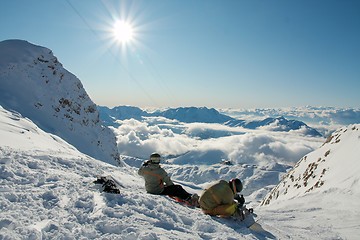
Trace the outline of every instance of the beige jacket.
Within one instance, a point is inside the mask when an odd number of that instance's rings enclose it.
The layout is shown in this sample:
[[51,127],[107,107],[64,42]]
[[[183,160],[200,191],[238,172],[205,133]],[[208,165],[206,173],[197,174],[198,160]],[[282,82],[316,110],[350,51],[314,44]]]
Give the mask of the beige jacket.
[[142,165],[138,171],[138,174],[145,178],[145,187],[147,192],[153,194],[159,194],[163,191],[164,187],[164,186],[168,186],[173,185],[173,183],[170,178],[166,172],[163,168],[161,168],[159,164],[153,164],[149,162],[146,166]]

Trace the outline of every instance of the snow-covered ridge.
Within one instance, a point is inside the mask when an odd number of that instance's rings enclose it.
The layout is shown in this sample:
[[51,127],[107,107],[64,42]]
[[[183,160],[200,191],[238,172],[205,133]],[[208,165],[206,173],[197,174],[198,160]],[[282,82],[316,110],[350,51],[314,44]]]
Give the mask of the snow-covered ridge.
[[102,126],[99,117],[99,113],[95,105],[89,97],[79,79],[74,75],[66,70],[49,49],[34,45],[28,42],[20,40],[9,40],[0,42],[0,103],[4,108],[14,110],[29,118],[44,130],[59,136],[76,147],[79,150],[93,157],[115,165],[119,160],[119,155],[117,150],[115,136],[109,128]]
[[216,110],[214,108],[198,107],[179,107],[181,108],[177,108],[173,109],[171,108],[164,111],[160,111],[153,113],[159,116],[165,117],[169,119],[174,119],[187,123],[197,122],[210,123],[223,123],[232,120],[232,118],[226,115],[220,113]]
[[246,119],[255,119],[253,118],[262,119],[268,117],[273,117],[282,116],[288,119],[294,119],[302,121],[312,125],[316,123],[317,124],[328,125],[334,124],[339,125],[347,125],[351,124],[360,123],[360,108],[347,108],[325,107],[304,106],[304,107],[273,108],[263,109],[259,108],[253,109],[220,109],[219,111],[224,114],[231,116],[235,118]]
[[360,123],[360,108],[351,108],[329,107],[321,107],[305,106],[303,107],[295,107],[273,108],[263,109],[259,108],[255,109],[218,109],[221,113],[225,114],[237,119],[243,119],[249,121],[253,121],[254,119],[261,120],[265,118],[275,118],[279,116],[282,116],[287,119],[291,119],[301,121],[320,132],[324,136],[328,136],[339,128],[347,125]]
[[293,169],[286,174],[282,180],[263,200],[262,205],[270,204],[275,201],[286,200],[292,199],[312,193],[324,193],[333,191],[344,192],[348,194],[360,194],[360,166],[359,162],[360,150],[360,124],[355,124],[340,129],[333,133],[320,148],[306,155],[297,163]]

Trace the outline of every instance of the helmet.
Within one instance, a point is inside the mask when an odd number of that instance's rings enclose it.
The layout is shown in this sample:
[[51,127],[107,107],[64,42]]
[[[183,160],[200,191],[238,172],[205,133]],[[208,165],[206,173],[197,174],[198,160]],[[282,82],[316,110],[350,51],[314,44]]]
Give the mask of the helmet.
[[152,153],[150,156],[150,160],[152,163],[159,164],[161,159],[161,158],[160,154],[156,153]]
[[234,193],[241,192],[243,188],[243,186],[241,180],[237,178],[234,178],[230,180],[229,183],[230,187],[233,191]]

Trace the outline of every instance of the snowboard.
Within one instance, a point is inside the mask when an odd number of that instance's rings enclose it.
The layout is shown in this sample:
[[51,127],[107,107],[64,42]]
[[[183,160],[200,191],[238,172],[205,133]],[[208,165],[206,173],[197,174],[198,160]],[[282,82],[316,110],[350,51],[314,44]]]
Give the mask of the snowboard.
[[121,185],[111,176],[98,176],[96,180],[95,179],[94,184],[98,184],[101,185],[101,190],[104,192],[115,194],[120,194],[120,189]]
[[200,208],[199,204],[193,203],[190,201],[186,201],[177,197],[169,195],[168,196],[176,202],[188,207],[195,208]]

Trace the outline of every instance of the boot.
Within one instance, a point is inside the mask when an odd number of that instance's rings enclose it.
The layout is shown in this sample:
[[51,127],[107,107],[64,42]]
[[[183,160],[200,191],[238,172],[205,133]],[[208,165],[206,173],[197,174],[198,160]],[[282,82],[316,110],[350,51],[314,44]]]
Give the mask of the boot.
[[242,208],[238,206],[232,216],[233,218],[238,219],[241,221],[243,221],[245,218],[246,217]]
[[200,207],[199,202],[198,203],[199,199],[198,193],[197,195],[196,193],[192,195],[191,198],[190,202],[192,206],[199,207]]

